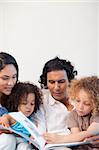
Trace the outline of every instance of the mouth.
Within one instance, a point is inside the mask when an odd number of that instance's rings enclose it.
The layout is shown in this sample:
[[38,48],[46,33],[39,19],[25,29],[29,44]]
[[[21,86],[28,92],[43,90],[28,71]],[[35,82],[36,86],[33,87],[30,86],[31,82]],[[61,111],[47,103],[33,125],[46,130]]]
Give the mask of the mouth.
[[6,90],[11,91],[13,87],[5,87]]
[[52,94],[56,95],[60,95],[62,93],[58,92],[55,92]]
[[26,111],[26,115],[27,114],[31,113],[31,111]]
[[10,88],[6,87],[8,88],[5,88],[5,93],[11,93],[12,89],[12,87]]
[[27,117],[31,115],[31,112],[30,111],[26,111],[25,114]]
[[83,111],[79,111],[77,112],[81,115],[83,115]]

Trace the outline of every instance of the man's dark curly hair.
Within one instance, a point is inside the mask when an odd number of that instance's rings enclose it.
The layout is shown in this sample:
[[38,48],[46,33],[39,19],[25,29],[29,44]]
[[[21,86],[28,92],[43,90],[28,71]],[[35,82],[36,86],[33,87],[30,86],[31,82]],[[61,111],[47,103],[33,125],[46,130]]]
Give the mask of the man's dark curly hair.
[[52,71],[65,70],[68,78],[69,82],[73,79],[74,79],[75,75],[77,75],[77,71],[73,69],[75,68],[74,67],[71,63],[71,62],[64,59],[60,59],[59,57],[54,57],[56,58],[52,59],[45,63],[42,74],[41,74],[39,82],[41,84],[41,88],[47,88],[47,73]]
[[36,112],[39,108],[39,107],[42,102],[42,94],[40,89],[35,85],[31,83],[27,82],[20,82],[16,84],[12,91],[12,92],[9,97],[7,101],[7,108],[9,112],[14,112],[12,111],[17,112],[18,110],[18,106],[22,103],[20,102],[27,101],[27,98],[28,94],[33,93],[35,96],[35,103],[34,112]]

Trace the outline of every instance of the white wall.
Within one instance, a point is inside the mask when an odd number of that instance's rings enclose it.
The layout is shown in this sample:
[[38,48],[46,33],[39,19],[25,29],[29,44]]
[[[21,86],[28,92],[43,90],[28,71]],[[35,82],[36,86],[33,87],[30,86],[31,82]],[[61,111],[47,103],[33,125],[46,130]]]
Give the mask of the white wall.
[[6,0],[0,0],[0,50],[3,51],[8,52],[15,56],[18,62],[20,69],[20,75],[19,79],[24,81],[27,80],[35,82],[38,84],[37,82],[41,73],[44,63],[50,59],[56,56],[60,56],[60,58],[65,58],[71,61],[75,66],[79,73],[78,76],[94,75],[99,73],[99,67],[98,56],[99,54],[97,50],[97,8],[96,4],[97,4],[95,0],[83,0],[75,1],[68,0],[70,1],[62,0],[64,1],[55,0],[57,1],[43,0],[29,1],[23,0],[25,1],[14,0],[10,1]]

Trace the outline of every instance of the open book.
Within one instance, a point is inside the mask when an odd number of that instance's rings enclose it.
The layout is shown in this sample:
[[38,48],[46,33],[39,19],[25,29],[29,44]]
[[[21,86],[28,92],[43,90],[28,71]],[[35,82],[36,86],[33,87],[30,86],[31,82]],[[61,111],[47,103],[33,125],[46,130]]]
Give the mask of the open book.
[[59,146],[65,147],[69,147],[76,146],[84,144],[86,144],[90,143],[85,141],[83,142],[68,143],[58,144],[45,144],[45,140],[44,139],[40,133],[38,129],[33,122],[32,122],[21,112],[13,112],[8,114],[12,117],[23,126],[24,126],[33,137],[34,139],[31,138],[24,134],[19,132],[12,129],[11,127],[7,128],[0,126],[1,130],[2,128],[5,129],[9,130],[21,136],[30,142],[40,150],[47,150],[51,149],[55,147],[61,147]]

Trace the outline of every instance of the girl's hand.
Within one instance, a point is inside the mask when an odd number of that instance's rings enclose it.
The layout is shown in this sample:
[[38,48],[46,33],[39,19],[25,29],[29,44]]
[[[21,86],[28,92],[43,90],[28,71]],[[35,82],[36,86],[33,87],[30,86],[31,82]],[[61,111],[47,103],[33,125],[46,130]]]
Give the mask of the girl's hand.
[[63,135],[59,135],[56,133],[44,133],[43,136],[46,141],[46,143],[53,144],[61,143],[61,139],[62,137],[61,136]]
[[10,126],[9,123],[9,119],[7,118],[7,114],[6,114],[1,117],[0,118],[0,125],[4,126],[5,127],[9,127]]
[[93,144],[99,144],[99,135],[95,136],[93,136],[86,139],[87,142],[88,140],[91,144],[95,145]]

